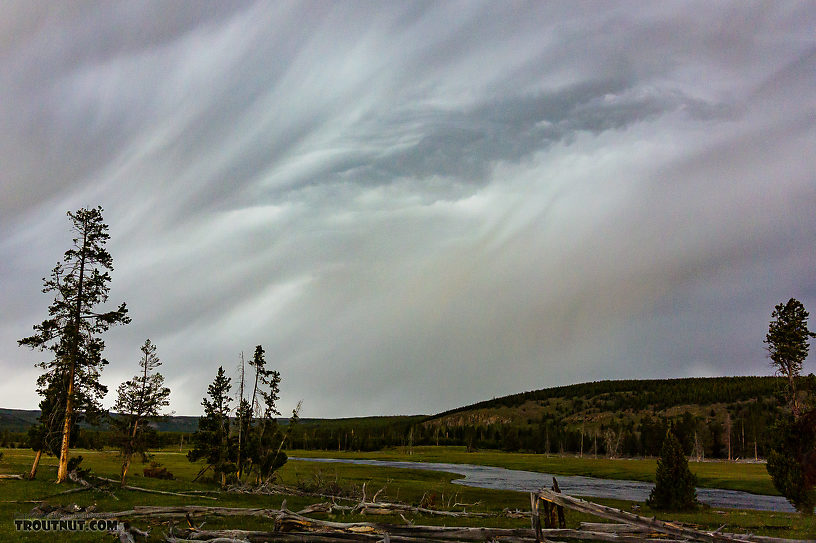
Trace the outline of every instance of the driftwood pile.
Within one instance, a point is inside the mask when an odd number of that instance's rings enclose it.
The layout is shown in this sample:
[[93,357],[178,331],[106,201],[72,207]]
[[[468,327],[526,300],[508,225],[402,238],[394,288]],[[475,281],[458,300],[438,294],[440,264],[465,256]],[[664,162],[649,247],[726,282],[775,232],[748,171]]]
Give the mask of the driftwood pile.
[[[583,523],[579,529],[554,528],[528,529],[428,526],[408,524],[399,525],[368,522],[335,522],[310,518],[307,514],[327,511],[332,503],[316,504],[297,512],[288,511],[285,500],[280,509],[189,506],[167,507],[139,506],[127,511],[94,513],[94,518],[121,519],[181,519],[186,521],[187,528],[180,529],[173,523],[164,535],[167,543],[207,542],[212,543],[267,543],[305,541],[336,543],[351,541],[364,541],[394,543],[449,543],[453,541],[492,541],[508,543],[554,542],[561,538],[566,539],[615,543],[678,543],[692,541],[727,543],[804,543],[796,540],[702,531],[675,524],[642,517],[623,511],[549,491],[541,491],[536,495],[555,504],[619,521],[615,524]],[[203,523],[196,528],[195,521],[208,516],[247,516],[268,518],[272,529],[263,531],[233,530],[203,530]],[[68,521],[86,514],[68,514],[60,517]],[[123,541],[136,541],[122,538],[128,535],[120,529],[119,538]],[[468,512],[456,516],[471,516]]]
[[[45,509],[41,506],[32,510],[31,515],[70,520],[92,517],[98,519],[120,519],[119,529],[115,534],[122,543],[134,543],[148,534],[131,527],[128,521],[139,519],[162,519],[168,521],[164,539],[167,543],[264,543],[313,541],[327,543],[362,541],[390,543],[449,543],[453,541],[488,541],[508,543],[558,542],[563,539],[620,543],[685,543],[691,541],[710,543],[806,543],[802,541],[722,532],[722,528],[714,531],[702,531],[675,523],[661,521],[565,495],[559,491],[554,479],[554,490],[543,489],[531,494],[531,512],[523,513],[506,510],[499,514],[441,510],[399,503],[377,501],[379,491],[369,502],[364,495],[353,505],[337,505],[337,499],[348,499],[334,496],[330,502],[316,503],[296,512],[288,510],[284,499],[280,508],[211,507],[194,505],[182,506],[137,506],[129,510],[110,512],[70,509]],[[449,518],[505,516],[517,518],[522,514],[531,516],[531,528],[523,529],[479,527],[456,527],[415,525],[403,514],[417,514],[441,516]],[[269,529],[261,531],[235,530],[204,530],[202,518],[212,516],[262,517],[269,520]],[[406,524],[390,524],[371,522],[336,522],[311,518],[306,515],[333,512],[374,515],[398,514]],[[582,523],[579,529],[565,529],[564,507],[614,521],[616,524]],[[189,494],[154,491],[154,492],[193,497]],[[115,482],[97,477],[99,483]],[[84,488],[98,488],[86,481]]]
[[[540,489],[532,498],[546,501],[554,505],[572,509],[614,521],[619,524],[606,524],[584,523],[578,532],[593,534],[592,540],[613,542],[632,543],[648,541],[655,541],[654,536],[661,536],[660,541],[664,543],[676,543],[690,541],[698,541],[708,543],[805,543],[801,540],[797,540],[740,534],[723,533],[721,528],[711,532],[699,530],[678,524],[640,516],[629,512],[591,502],[546,489]],[[546,541],[548,536],[586,539],[577,535],[571,535],[575,530],[542,530],[536,533],[536,541]],[[536,522],[533,518],[534,532]]]

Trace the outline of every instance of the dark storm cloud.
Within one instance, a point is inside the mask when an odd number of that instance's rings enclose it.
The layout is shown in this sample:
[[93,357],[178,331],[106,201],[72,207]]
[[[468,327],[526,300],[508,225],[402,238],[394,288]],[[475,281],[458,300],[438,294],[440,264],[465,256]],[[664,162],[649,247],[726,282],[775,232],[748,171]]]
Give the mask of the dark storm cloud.
[[39,4],[20,1],[0,7],[0,117],[2,300],[0,367],[15,374],[0,390],[9,407],[33,407],[36,355],[15,345],[43,316],[48,299],[38,294],[42,278],[68,245],[66,210],[100,203],[110,224],[115,265],[112,300],[127,300],[134,323],[109,333],[107,381],[112,387],[132,372],[139,346],[147,336],[158,345],[177,411],[193,414],[219,363],[231,368],[260,342],[284,377],[284,410],[303,397],[307,417],[434,411],[520,390],[601,378],[768,373],[761,341],[773,305],[794,295],[813,307],[816,182],[814,175],[816,43],[812,35],[816,14],[808,3],[560,3],[239,3]]

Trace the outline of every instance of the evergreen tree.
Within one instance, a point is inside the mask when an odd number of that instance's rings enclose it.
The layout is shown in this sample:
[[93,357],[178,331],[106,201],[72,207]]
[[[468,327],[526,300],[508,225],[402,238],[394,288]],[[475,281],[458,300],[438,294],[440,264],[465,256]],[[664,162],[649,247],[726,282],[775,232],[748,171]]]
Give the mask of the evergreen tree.
[[150,428],[147,424],[150,420],[160,417],[162,409],[169,405],[170,389],[164,386],[164,377],[154,370],[162,364],[156,354],[156,348],[148,338],[141,348],[142,356],[139,362],[142,371],[130,380],[121,384],[118,389],[118,396],[113,408],[118,415],[113,421],[113,426],[118,430],[123,460],[121,475],[121,484],[124,485],[133,453],[144,453],[147,449],[147,438],[150,433]]
[[787,398],[794,417],[798,417],[801,412],[802,407],[797,388],[804,360],[807,358],[809,349],[809,338],[816,337],[816,335],[808,330],[807,321],[809,314],[798,300],[792,298],[786,303],[775,306],[769,327],[769,331],[764,341],[767,345],[768,352],[772,367],[787,380]]
[[772,432],[775,437],[775,446],[768,456],[767,469],[777,490],[786,497],[796,510],[805,514],[813,514],[816,503],[816,411],[812,411],[796,419],[790,414],[783,417],[772,427]]
[[766,466],[776,488],[799,512],[813,514],[816,503],[816,426],[816,410],[808,403],[813,391],[800,387],[802,367],[809,350],[809,338],[816,336],[808,330],[807,321],[809,314],[798,300],[792,298],[786,303],[775,306],[765,341],[773,367],[786,379],[786,397],[790,410],[789,414],[778,419],[773,428],[774,439]]
[[276,419],[281,414],[276,405],[279,398],[279,386],[281,378],[279,373],[267,367],[265,357],[265,352],[261,345],[257,345],[250,364],[255,370],[255,378],[251,403],[251,411],[259,415],[255,421],[249,420],[247,436],[247,457],[251,463],[251,469],[255,471],[259,482],[269,480],[276,470],[283,466],[288,459],[282,449],[285,441],[294,426],[297,416],[294,412],[291,424],[286,433],[282,432]]
[[216,475],[221,477],[221,484],[225,487],[227,475],[236,471],[233,462],[235,451],[235,445],[230,436],[230,409],[229,404],[231,400],[229,393],[231,386],[230,379],[225,374],[223,367],[219,367],[214,381],[208,388],[208,397],[203,398],[204,416],[199,418],[198,430],[192,435],[193,448],[187,455],[189,460],[193,462],[201,459],[205,459],[206,465],[202,472],[208,468],[213,469]]
[[[34,327],[35,335],[21,339],[18,343],[35,349],[52,351],[55,359],[37,364],[46,371],[39,382],[41,392],[53,391],[48,384],[61,383],[65,386],[62,436],[57,482],[63,482],[68,476],[68,457],[74,423],[83,415],[92,415],[101,410],[100,401],[108,389],[99,382],[100,371],[108,363],[102,356],[104,343],[99,336],[113,325],[130,323],[125,304],[112,311],[100,312],[98,306],[108,301],[110,274],[112,268],[112,257],[105,248],[109,235],[102,218],[102,207],[91,209],[84,208],[68,215],[74,234],[73,245],[64,255],[63,261],[56,264],[48,278],[44,278],[43,292],[55,292],[55,299],[48,308],[49,318]],[[59,404],[59,397],[48,400]]]
[[658,461],[656,475],[656,483],[646,503],[655,510],[692,510],[697,507],[696,490],[695,491],[696,478],[691,472],[688,466],[688,462],[679,441],[669,428],[666,434]]

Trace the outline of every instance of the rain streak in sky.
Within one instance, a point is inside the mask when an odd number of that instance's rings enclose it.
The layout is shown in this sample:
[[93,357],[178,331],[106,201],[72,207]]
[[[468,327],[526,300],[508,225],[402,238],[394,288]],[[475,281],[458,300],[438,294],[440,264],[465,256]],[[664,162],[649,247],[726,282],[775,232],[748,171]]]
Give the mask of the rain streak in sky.
[[[816,8],[812,2],[161,2],[11,2],[0,3],[0,368],[0,407],[36,409],[36,362],[49,355],[16,346],[48,313],[41,282],[71,243],[66,211],[102,205],[114,261],[111,303],[127,302],[133,323],[107,332],[105,383],[111,390],[134,373],[145,338],[157,345],[176,414],[195,415],[219,364],[234,376],[240,356],[263,344],[269,364],[282,373],[280,409],[285,413],[303,399],[303,417],[431,413],[515,392],[590,380],[772,374],[763,343],[773,305],[794,297],[816,312]],[[803,370],[816,372],[813,356]]]

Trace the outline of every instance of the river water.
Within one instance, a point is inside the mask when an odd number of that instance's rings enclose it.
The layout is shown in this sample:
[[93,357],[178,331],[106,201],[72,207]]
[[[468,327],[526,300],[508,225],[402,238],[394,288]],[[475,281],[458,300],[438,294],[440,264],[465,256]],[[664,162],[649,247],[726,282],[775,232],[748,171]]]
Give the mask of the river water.
[[[461,464],[353,459],[313,458],[291,458],[291,460],[318,462],[334,462],[377,466],[428,470],[452,473],[463,477],[452,482],[458,484],[482,488],[532,492],[544,487],[549,488],[552,484],[552,474],[507,469],[498,467]],[[556,475],[562,493],[577,496],[603,498],[612,498],[645,502],[654,484],[628,480],[618,480],[576,476]],[[705,488],[696,488],[699,502],[718,508],[731,508],[786,512],[795,511],[783,497],[753,494],[739,491]]]

